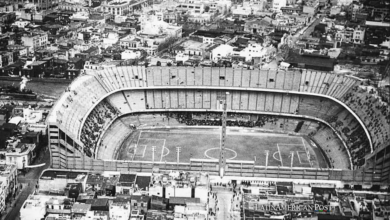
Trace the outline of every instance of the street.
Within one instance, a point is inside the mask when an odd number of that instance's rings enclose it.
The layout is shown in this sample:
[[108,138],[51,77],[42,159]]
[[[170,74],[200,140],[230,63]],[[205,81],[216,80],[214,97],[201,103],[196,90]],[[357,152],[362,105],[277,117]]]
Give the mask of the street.
[[[28,173],[24,174],[26,175],[20,174],[18,177],[18,184],[22,183],[23,185],[22,191],[20,193],[12,203],[10,207],[7,214],[3,214],[5,215],[0,219],[3,220],[19,220],[19,212],[24,202],[28,197],[28,196],[34,192],[38,179],[40,175],[43,170],[48,168],[49,167],[50,159],[50,154],[47,149],[47,151],[42,150],[38,156],[34,164],[37,164],[46,163],[46,165],[38,168],[30,169]],[[42,156],[41,160],[39,160],[40,156]]]

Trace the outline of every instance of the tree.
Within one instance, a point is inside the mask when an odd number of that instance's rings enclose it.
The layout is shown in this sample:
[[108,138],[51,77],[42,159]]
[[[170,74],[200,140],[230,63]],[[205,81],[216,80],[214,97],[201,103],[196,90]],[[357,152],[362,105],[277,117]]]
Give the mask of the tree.
[[209,6],[205,6],[204,11],[205,12],[209,12],[210,8]]
[[172,47],[172,45],[179,39],[176,37],[169,37],[168,39],[158,45],[157,51],[160,52]]

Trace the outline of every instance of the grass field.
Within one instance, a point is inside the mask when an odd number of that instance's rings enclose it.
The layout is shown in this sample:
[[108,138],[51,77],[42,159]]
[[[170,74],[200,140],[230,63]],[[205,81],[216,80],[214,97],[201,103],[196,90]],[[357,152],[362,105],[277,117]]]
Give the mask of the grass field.
[[[190,158],[197,159],[219,159],[220,133],[219,129],[170,129],[172,130],[165,129],[163,130],[140,130],[134,138],[124,146],[118,159],[125,160],[143,161],[168,162],[176,162],[178,158],[177,153],[179,149],[179,162],[189,162]],[[263,133],[259,131],[246,132],[236,129],[231,129],[228,133],[226,143],[226,158],[231,160],[248,161],[255,161],[255,165],[281,166],[288,167],[292,165],[294,167],[326,167],[326,164],[318,163],[316,158],[319,156],[305,139],[301,137],[278,134]]]

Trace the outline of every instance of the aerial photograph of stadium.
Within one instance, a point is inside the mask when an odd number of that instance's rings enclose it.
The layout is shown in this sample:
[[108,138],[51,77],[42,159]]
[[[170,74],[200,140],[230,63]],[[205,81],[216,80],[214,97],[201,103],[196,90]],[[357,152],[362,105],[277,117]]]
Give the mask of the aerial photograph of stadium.
[[386,0],[90,0],[35,1],[0,1],[0,220],[316,220],[390,220],[390,1]]

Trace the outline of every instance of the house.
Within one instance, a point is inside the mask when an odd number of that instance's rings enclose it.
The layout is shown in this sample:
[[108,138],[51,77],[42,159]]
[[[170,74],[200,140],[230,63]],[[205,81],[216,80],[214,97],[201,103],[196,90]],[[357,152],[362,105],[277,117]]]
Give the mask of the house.
[[65,189],[65,195],[69,196],[68,197],[68,198],[72,198],[76,200],[81,192],[82,192],[83,188],[81,183],[68,183]]
[[364,43],[365,30],[366,29],[359,26],[355,28],[353,32],[353,37],[352,35],[353,43],[356,44],[360,44]]
[[317,70],[322,71],[333,71],[334,69],[335,64],[335,60],[328,57],[322,56],[310,55],[306,54],[304,55],[300,55],[295,53],[291,53],[288,57],[284,62],[288,63],[292,66],[290,67],[309,69]]
[[253,11],[251,7],[246,7],[236,6],[236,7],[231,9],[233,17],[234,18],[238,18],[239,20],[243,20],[248,18],[249,16],[253,14]]
[[[53,196],[43,195],[34,195],[32,194],[25,200],[20,211],[20,219],[23,220],[39,220],[44,219],[44,217],[48,214],[47,209],[51,209],[53,211],[59,208],[59,205],[55,207],[51,203],[50,208],[47,204],[53,199]],[[58,200],[64,201],[63,200],[67,199],[67,197],[63,196],[56,196],[54,197]]]
[[167,210],[169,202],[169,199],[163,198],[158,196],[152,195],[150,203],[150,208],[156,210]]
[[182,53],[190,56],[194,56],[194,55],[203,57],[204,58],[208,58],[210,53],[209,49],[212,48],[212,45],[201,43],[197,41],[191,40],[187,40],[175,46],[172,50],[174,54],[177,54]]
[[201,40],[199,41],[205,44],[214,44],[216,43],[215,40],[225,34],[222,34],[224,33],[213,31],[208,31],[198,30],[191,34],[190,37],[191,39],[195,39],[197,38]]
[[179,11],[184,12],[188,12],[194,14],[199,14],[203,13],[205,9],[205,5],[203,3],[199,3],[191,1],[187,1],[189,2],[182,3],[178,5],[177,5],[176,9]]
[[128,220],[131,214],[131,209],[130,200],[128,200],[120,198],[115,198],[110,205],[109,214],[110,219],[121,220]]
[[86,201],[86,204],[91,204],[91,211],[109,211],[109,200],[105,198],[101,198],[99,199],[90,199]]
[[190,216],[190,218],[196,220],[207,219],[208,217],[208,211],[207,204],[193,203],[188,203],[184,206],[175,206],[174,211],[175,220],[176,219],[181,219]]
[[221,20],[217,21],[217,25],[216,23],[218,29],[221,29],[225,31],[236,32],[242,32],[244,31],[244,27],[245,21],[240,20],[236,19],[237,20],[233,20],[223,19],[225,20]]
[[143,214],[146,213],[150,205],[150,198],[149,196],[141,195],[133,195],[130,197],[131,209],[132,210],[141,210],[139,211]]
[[286,7],[287,3],[287,0],[273,0],[272,5],[272,10],[275,11],[280,11],[282,7]]
[[84,65],[84,61],[83,60],[79,58],[73,57],[68,60],[68,66],[65,72],[65,78],[68,79],[74,79],[80,75],[80,71],[82,70]]
[[200,199],[198,198],[179,197],[178,197],[171,197],[169,200],[169,210],[174,210],[175,208],[175,206],[186,206],[186,204],[191,203],[200,203]]
[[23,45],[29,47],[30,52],[31,51],[34,51],[40,48],[45,48],[48,43],[48,35],[46,32],[40,31],[34,31],[36,32],[31,32],[28,34],[23,35],[21,39],[23,43]]
[[259,19],[255,18],[257,19],[253,19],[246,22],[244,27],[244,31],[247,32],[254,34],[264,35],[268,33],[272,30],[273,30],[272,25],[272,19],[267,18]]
[[104,177],[102,175],[98,174],[89,174],[86,181],[86,192],[88,189],[92,189],[94,191],[98,191],[102,189],[103,184],[104,180]]
[[87,212],[86,219],[103,220],[109,220],[109,211],[102,211],[96,210],[92,210]]
[[223,44],[222,44],[213,49],[210,54],[210,60],[216,62],[222,58],[225,58],[229,56],[233,53],[233,48],[235,48],[229,45]]
[[172,37],[177,38],[181,38],[182,36],[182,27],[180,26],[173,25],[161,20],[159,21],[156,16],[142,16],[140,17],[141,25],[141,29],[139,33],[139,34],[146,35],[156,36],[159,35],[166,35],[166,38]]
[[3,67],[7,66],[8,65],[13,63],[14,61],[13,53],[12,52],[4,51],[0,51],[0,68]]
[[26,143],[18,142],[16,146],[12,147],[8,147],[7,151],[5,154],[6,159],[6,163],[13,164],[15,164],[18,170],[24,169],[29,165],[30,165],[35,158],[36,156],[36,149],[37,145],[34,143]]
[[91,208],[91,204],[76,203],[74,204],[73,205],[71,211],[74,217],[77,218],[82,218],[86,216],[89,210],[90,212]]
[[122,60],[137,59],[141,58],[142,54],[141,51],[126,50],[121,53],[121,58]]
[[1,188],[0,193],[0,213],[3,213],[6,207],[6,203],[5,202],[10,198],[15,195],[15,193],[18,188],[17,169],[15,165],[11,164],[1,164],[0,167],[0,184]]
[[260,58],[261,60],[264,59],[268,62],[269,62],[271,58],[276,52],[277,51],[275,47],[271,46],[267,47],[263,47],[262,45],[255,43],[251,43],[246,47],[241,50],[237,51],[234,51],[231,55],[245,58],[245,61],[248,62],[254,62],[254,58]]
[[135,174],[121,174],[119,178],[119,180],[116,186],[116,195],[121,194],[125,195],[129,195],[133,194],[135,183],[137,175]]
[[112,45],[117,43],[119,40],[119,34],[115,32],[109,32],[107,35],[107,37],[103,38],[103,47],[106,48],[112,46]]
[[12,25],[17,27],[23,29],[28,25],[31,23],[29,21],[21,20],[17,20],[19,21],[15,21]]

